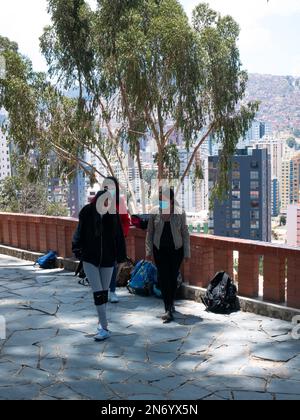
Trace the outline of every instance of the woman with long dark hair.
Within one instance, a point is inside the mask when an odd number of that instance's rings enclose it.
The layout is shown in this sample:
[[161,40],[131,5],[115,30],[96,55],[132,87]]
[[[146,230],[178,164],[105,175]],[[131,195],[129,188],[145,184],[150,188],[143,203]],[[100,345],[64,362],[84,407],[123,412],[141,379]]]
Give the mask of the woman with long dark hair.
[[165,307],[165,314],[163,318],[164,323],[168,323],[174,320],[174,304],[176,295],[178,274],[183,260],[188,260],[190,257],[190,236],[186,219],[186,214],[177,208],[173,189],[160,189],[159,196],[159,210],[152,214],[149,221],[146,243],[146,259],[151,261],[154,260],[158,270],[159,281]]
[[[112,195],[116,212],[119,216],[121,221],[121,225],[123,230],[124,237],[127,238],[131,222],[130,216],[129,216],[126,204],[122,197],[120,195],[120,188],[118,180],[114,177],[108,177],[103,180],[102,188],[107,191]],[[110,295],[109,299],[111,303],[119,303],[119,298],[116,293],[117,281],[118,265],[116,260],[110,286]]]
[[110,337],[106,312],[108,300],[108,293],[116,261],[120,264],[126,260],[126,245],[119,215],[112,209],[113,198],[108,191],[100,191],[93,202],[82,209],[79,216],[79,223],[78,228],[74,237],[72,246],[75,256],[83,262],[84,271],[88,278],[94,295],[94,301],[98,312],[99,324],[97,333],[95,337],[95,341],[103,341]]

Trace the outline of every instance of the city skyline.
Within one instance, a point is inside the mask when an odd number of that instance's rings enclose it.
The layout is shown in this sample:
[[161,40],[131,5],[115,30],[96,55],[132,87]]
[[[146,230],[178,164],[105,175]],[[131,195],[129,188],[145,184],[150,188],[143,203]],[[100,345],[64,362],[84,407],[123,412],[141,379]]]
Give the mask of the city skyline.
[[[298,45],[298,40],[300,36],[300,28],[298,24],[300,16],[300,2],[296,0],[273,0],[269,2],[265,0],[246,0],[242,2],[235,0],[209,0],[208,3],[216,10],[223,14],[231,14],[241,26],[241,34],[239,44],[244,68],[251,73],[300,76],[300,49]],[[21,52],[32,60],[35,70],[44,72],[47,68],[46,63],[39,50],[39,38],[43,32],[43,28],[50,23],[50,17],[47,13],[47,0],[28,0],[24,2],[17,0],[1,0],[0,34],[18,42]],[[197,0],[180,0],[185,10],[190,17],[195,6],[201,2]],[[89,0],[90,6],[95,7],[96,0]],[[11,24],[12,20],[15,24]],[[280,58],[278,52],[280,50]]]

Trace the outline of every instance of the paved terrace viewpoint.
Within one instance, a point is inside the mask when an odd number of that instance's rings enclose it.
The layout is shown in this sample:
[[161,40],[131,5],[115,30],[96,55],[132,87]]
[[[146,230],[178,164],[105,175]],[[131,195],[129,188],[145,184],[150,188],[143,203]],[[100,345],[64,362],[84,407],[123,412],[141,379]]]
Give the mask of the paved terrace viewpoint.
[[[155,298],[145,298],[129,295],[127,291],[120,292],[121,302],[116,306],[109,306],[108,313],[112,328],[112,338],[106,343],[94,343],[95,314],[90,290],[78,284],[71,271],[74,266],[71,248],[71,239],[78,222],[74,219],[7,214],[2,213],[0,219],[0,255],[0,274],[0,320],[6,319],[6,339],[0,341],[0,399],[72,399],[113,400],[164,400],[239,399],[300,400],[300,341],[291,335],[300,329],[292,323],[292,318],[299,313],[300,305],[300,250],[254,242],[200,235],[191,235],[191,262],[183,266],[183,274],[188,290],[187,297],[197,298],[217,271],[225,270],[232,276],[234,271],[244,309],[257,314],[240,312],[228,316],[208,314],[202,304],[186,300],[177,301],[175,322],[167,326],[161,323],[162,302]],[[32,263],[38,254],[50,249],[57,249],[62,267],[55,270],[45,271],[34,268]],[[127,241],[128,253],[136,262],[144,257],[145,232],[132,228]],[[238,267],[234,267],[233,251],[240,253]]]
[[89,289],[78,285],[72,274],[59,269],[49,272],[35,269],[32,264],[10,257],[0,256],[0,315],[5,316],[7,323],[7,339],[0,343],[0,399],[20,399],[145,400],[237,400],[241,399],[270,400],[300,400],[300,341],[291,338],[292,323],[240,312],[227,316],[207,314],[201,304],[187,301],[178,301],[176,321],[166,328],[160,321],[161,302],[154,298],[134,297],[123,291],[120,306],[109,306],[109,316],[113,324],[113,334],[110,341],[102,344],[93,342],[95,316]]

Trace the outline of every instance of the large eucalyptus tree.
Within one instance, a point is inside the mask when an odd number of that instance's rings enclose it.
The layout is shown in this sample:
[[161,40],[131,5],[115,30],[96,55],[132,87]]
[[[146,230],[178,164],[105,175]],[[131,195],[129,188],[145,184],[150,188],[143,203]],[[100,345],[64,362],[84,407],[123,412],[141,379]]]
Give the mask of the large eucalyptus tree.
[[[194,11],[191,23],[178,0],[98,0],[96,10],[92,10],[85,0],[47,0],[53,24],[45,30],[41,40],[41,48],[48,62],[52,85],[47,81],[44,75],[34,73],[30,65],[13,50],[6,52],[8,63],[8,79],[0,89],[1,104],[9,111],[11,123],[9,129],[24,152],[33,147],[42,150],[41,156],[46,156],[50,148],[54,149],[62,163],[60,170],[69,173],[79,166],[96,176],[96,171],[84,161],[82,151],[88,148],[113,175],[112,158],[117,159],[125,175],[124,158],[124,141],[128,144],[130,152],[138,164],[141,180],[143,175],[140,153],[140,138],[151,135],[157,146],[158,179],[179,177],[180,166],[178,148],[170,139],[175,132],[182,136],[186,149],[191,152],[191,157],[181,178],[182,182],[190,172],[201,173],[196,156],[205,140],[211,135],[221,143],[221,155],[218,188],[219,194],[226,189],[231,158],[240,137],[246,133],[258,107],[257,103],[243,104],[248,74],[242,69],[238,47],[239,26],[230,16],[223,17],[205,4],[200,4]],[[77,92],[74,99],[65,97],[65,89]],[[15,101],[8,96],[17,91],[20,101]]]

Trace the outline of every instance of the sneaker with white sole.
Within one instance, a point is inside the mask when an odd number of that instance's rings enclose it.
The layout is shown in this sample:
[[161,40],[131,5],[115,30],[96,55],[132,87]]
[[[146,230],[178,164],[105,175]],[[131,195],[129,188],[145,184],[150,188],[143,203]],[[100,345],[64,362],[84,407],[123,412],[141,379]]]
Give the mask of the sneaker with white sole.
[[119,299],[116,293],[110,293],[110,302],[114,304],[119,303]]
[[111,333],[109,331],[101,329],[99,329],[98,332],[95,337],[94,336],[95,341],[103,341],[109,339],[111,337]]

